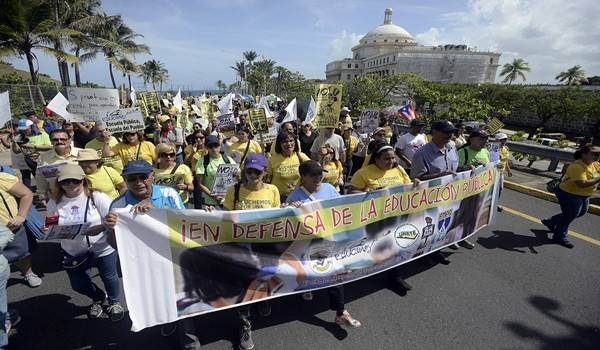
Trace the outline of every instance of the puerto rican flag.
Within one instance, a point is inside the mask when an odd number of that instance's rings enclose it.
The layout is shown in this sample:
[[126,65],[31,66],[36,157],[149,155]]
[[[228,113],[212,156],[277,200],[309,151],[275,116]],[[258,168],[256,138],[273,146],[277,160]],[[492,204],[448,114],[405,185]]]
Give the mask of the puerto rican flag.
[[408,121],[410,121],[417,118],[415,109],[414,108],[410,103],[407,104],[402,106],[398,111],[399,115],[403,118]]

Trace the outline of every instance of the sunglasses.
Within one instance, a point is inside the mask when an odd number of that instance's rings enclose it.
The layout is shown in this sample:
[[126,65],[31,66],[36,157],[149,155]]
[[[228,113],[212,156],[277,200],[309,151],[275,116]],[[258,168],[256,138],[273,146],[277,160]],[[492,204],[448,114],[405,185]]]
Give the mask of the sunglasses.
[[246,168],[245,171],[247,174],[251,174],[258,175],[262,174],[262,171],[256,170],[258,169],[250,168]]
[[58,141],[64,142],[68,141],[68,138],[54,138],[50,141],[55,142],[60,142]]
[[209,148],[216,148],[220,146],[220,144],[211,144],[206,146]]
[[202,136],[198,136],[194,138],[197,140],[200,139],[204,139],[204,137]]
[[159,157],[166,158],[174,158],[176,155],[176,153],[163,153],[159,155],[161,156]]
[[74,179],[66,179],[61,181],[58,183],[62,186],[71,185],[80,185],[83,181],[84,180]]
[[131,175],[126,177],[126,181],[129,182],[145,181],[149,178],[149,174],[134,174],[136,175]]

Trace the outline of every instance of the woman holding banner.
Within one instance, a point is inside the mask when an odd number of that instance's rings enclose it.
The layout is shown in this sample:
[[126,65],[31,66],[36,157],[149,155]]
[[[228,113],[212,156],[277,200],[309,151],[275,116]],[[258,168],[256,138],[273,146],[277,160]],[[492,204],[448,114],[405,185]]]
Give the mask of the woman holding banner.
[[101,192],[107,195],[113,200],[126,191],[127,187],[123,178],[116,170],[110,167],[105,167],[102,163],[101,159],[98,155],[97,151],[93,149],[83,149],[78,152],[77,161],[85,173],[85,177],[90,189]]
[[155,150],[158,161],[158,167],[154,169],[154,183],[159,185],[171,187],[177,190],[181,198],[184,205],[189,201],[189,192],[194,190],[193,179],[193,175],[189,167],[184,164],[177,164],[176,159],[176,146],[171,143],[161,143],[156,146]]
[[300,175],[297,169],[302,162],[309,160],[309,157],[300,151],[300,147],[298,143],[296,135],[288,132],[281,132],[277,137],[275,144],[275,154],[268,159],[268,163],[267,174],[265,182],[270,183],[276,186],[281,196],[282,202],[285,202],[285,198],[296,188],[300,180]]
[[139,131],[134,132],[127,132],[123,133],[123,140],[114,147],[110,147],[109,142],[111,137],[107,137],[103,145],[102,151],[104,157],[120,156],[123,166],[133,160],[143,160],[147,162],[152,166],[156,160],[155,147],[152,143],[144,140],[143,132]]

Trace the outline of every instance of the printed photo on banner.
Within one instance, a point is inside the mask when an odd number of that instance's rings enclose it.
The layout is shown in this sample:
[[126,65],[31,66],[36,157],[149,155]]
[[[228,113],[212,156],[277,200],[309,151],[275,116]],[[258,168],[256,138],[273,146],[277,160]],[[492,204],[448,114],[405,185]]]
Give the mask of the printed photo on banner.
[[235,130],[235,121],[233,113],[226,113],[228,114],[223,114],[216,117],[217,123],[217,129],[221,132],[231,132]]
[[264,108],[254,108],[247,110],[250,118],[250,124],[254,130],[254,131],[259,132],[267,132],[269,128],[268,126],[267,117]]
[[361,112],[360,118],[361,126],[361,131],[364,133],[372,133],[375,129],[379,127],[379,121],[380,123],[379,114],[379,110],[375,109],[366,109]]
[[236,184],[238,180],[239,168],[237,164],[220,164],[216,171],[215,178],[213,186],[211,190],[211,195],[220,196],[224,196],[229,188],[230,187]]
[[319,84],[316,95],[316,116],[313,122],[313,126],[316,128],[337,128],[339,125],[339,114],[341,109],[342,89],[342,84]]
[[77,120],[80,121],[87,121],[94,120],[93,118],[89,119],[88,117],[100,117],[108,110],[114,110],[119,108],[120,106],[119,94],[117,89],[82,88],[70,87],[67,90],[69,103],[67,111],[88,119],[86,120]]
[[145,129],[144,119],[139,106],[134,108],[126,108],[109,111],[105,111],[105,114],[99,118],[98,122],[105,126],[106,130],[115,133],[129,132],[141,130]]

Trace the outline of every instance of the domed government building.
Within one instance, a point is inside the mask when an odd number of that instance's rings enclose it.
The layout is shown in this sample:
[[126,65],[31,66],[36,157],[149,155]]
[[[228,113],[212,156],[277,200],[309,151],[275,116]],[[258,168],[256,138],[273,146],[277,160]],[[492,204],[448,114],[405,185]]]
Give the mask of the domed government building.
[[347,58],[328,63],[326,67],[326,81],[349,80],[355,77],[371,74],[384,75],[405,72],[414,72],[426,80],[448,82],[479,83],[494,82],[497,71],[500,54],[495,52],[481,52],[463,45],[451,45],[425,46],[418,44],[410,34],[403,28],[392,23],[392,9],[385,9],[384,23],[376,27],[369,32],[360,40],[358,45],[352,48],[353,58]]

